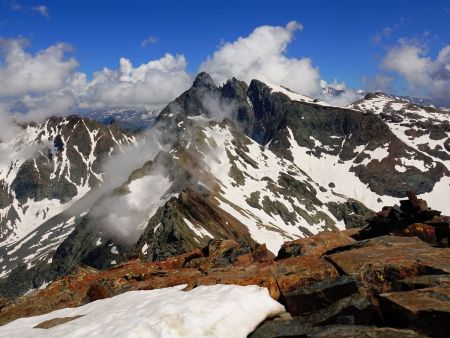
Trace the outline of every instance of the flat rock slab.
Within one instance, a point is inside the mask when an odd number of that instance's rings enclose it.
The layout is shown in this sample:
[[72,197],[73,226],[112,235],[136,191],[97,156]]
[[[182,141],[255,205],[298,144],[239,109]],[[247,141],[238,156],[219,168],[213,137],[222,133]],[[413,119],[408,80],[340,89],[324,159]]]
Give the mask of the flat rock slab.
[[273,265],[255,264],[255,265],[244,267],[234,267],[224,270],[212,270],[208,272],[208,275],[199,277],[196,281],[197,285],[230,284],[243,285],[241,286],[250,285],[257,285],[267,288],[272,298],[276,299],[280,298],[280,294],[274,274],[275,269]]
[[352,244],[352,250],[348,250],[337,252],[326,257],[330,261],[344,274],[359,276],[364,282],[369,284],[371,289],[375,289],[379,293],[391,291],[391,281],[400,280],[409,277],[426,274],[450,274],[450,248],[435,248],[415,237],[382,236],[378,238],[363,241]]
[[83,317],[83,315],[78,315],[74,316],[68,317],[55,318],[42,322],[33,327],[35,328],[48,329],[72,321],[78,318]]
[[410,330],[398,329],[385,327],[338,325],[310,328],[305,328],[295,318],[288,320],[276,320],[266,321],[253,332],[248,338],[335,338],[427,338],[427,336],[421,334]]
[[442,285],[434,287],[406,292],[397,292],[387,293],[379,295],[380,306],[387,322],[395,326],[408,327],[414,327],[421,331],[434,337],[448,337],[450,332],[450,285]]
[[312,256],[319,257],[323,255],[327,252],[336,248],[346,246],[355,242],[354,239],[339,231],[326,231],[313,236],[300,239],[284,243],[280,249],[278,256],[279,259],[300,256]]
[[450,284],[450,275],[421,275],[423,276],[418,276],[406,278],[402,280],[397,281],[393,283],[393,291],[410,291],[427,288],[443,284]]
[[389,328],[383,328],[363,326],[328,326],[330,327],[316,328],[316,332],[311,332],[305,337],[310,338],[331,338],[329,337],[338,338],[396,338],[425,338],[427,337],[414,331]]
[[285,295],[298,289],[312,284],[312,283],[331,278],[335,278],[339,275],[334,266],[322,258],[318,258],[313,256],[301,256],[297,257],[293,257],[281,260],[276,262],[275,271],[274,273],[281,295]]
[[358,284],[355,278],[348,276],[341,276],[337,278],[327,279],[302,288],[299,288],[293,292],[288,293],[283,296],[283,301],[289,313],[294,316],[305,314],[328,307],[335,302],[358,292]]
[[305,326],[319,326],[339,324],[356,325],[367,325],[371,317],[373,310],[372,302],[360,295],[353,295],[337,301],[327,308],[315,311],[312,314],[295,317],[297,320]]

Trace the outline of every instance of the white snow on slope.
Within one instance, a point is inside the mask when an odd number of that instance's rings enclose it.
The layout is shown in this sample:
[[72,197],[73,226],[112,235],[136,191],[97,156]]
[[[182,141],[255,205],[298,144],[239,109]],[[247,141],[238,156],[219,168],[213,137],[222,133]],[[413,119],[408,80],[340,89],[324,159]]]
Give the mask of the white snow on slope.
[[[381,94],[372,98],[351,104],[347,108],[370,112],[376,114],[387,113],[401,118],[401,121],[391,121],[387,119],[384,121],[395,135],[403,142],[426,156],[431,157],[434,161],[443,163],[450,171],[450,161],[438,158],[427,152],[420,150],[419,146],[428,145],[431,150],[439,150],[450,155],[450,152],[446,151],[444,143],[450,136],[450,132],[446,132],[447,136],[439,140],[435,140],[431,138],[429,133],[421,134],[422,130],[417,126],[419,122],[424,123],[431,123],[437,125],[450,121],[450,115],[446,112],[440,112],[437,110],[428,110],[423,107],[417,105],[413,105],[406,101]],[[420,136],[411,135],[411,130],[418,132]],[[422,165],[418,168],[423,171],[429,170]]]
[[[358,200],[373,210],[378,211],[385,205],[394,205],[399,199],[387,196],[381,196],[371,191],[367,184],[362,183],[354,173],[349,171],[354,162],[350,161],[343,162],[338,158],[340,157],[322,153],[320,159],[309,153],[311,149],[299,146],[295,139],[291,129],[288,127],[289,137],[289,141],[291,145],[290,150],[294,159],[295,164],[307,172],[312,178],[315,181],[326,188],[331,182],[335,184],[334,190],[340,193]],[[378,154],[377,159],[384,156],[384,154]],[[383,202],[378,202],[379,198]]]
[[[44,315],[19,319],[0,327],[0,337],[32,338],[63,337],[70,338],[81,337],[136,338],[167,337],[213,337],[234,338],[245,337],[255,329],[264,319],[280,314],[285,311],[284,307],[270,297],[267,289],[255,285],[247,286],[223,285],[200,286],[188,292],[182,291],[185,285],[175,287],[146,291],[131,291],[111,298],[99,300],[79,307],[62,309]],[[47,329],[33,328],[38,324],[48,320],[75,316],[82,316],[69,322]]]
[[[322,219],[315,224],[311,224],[298,213],[295,208],[303,210],[312,217],[324,214],[328,216],[338,228],[345,228],[344,222],[337,220],[331,212],[323,205],[308,206],[297,199],[277,193],[271,190],[269,181],[276,185],[279,180],[280,174],[289,172],[297,181],[304,182],[314,187],[316,196],[323,204],[331,201],[342,202],[346,201],[345,197],[334,195],[330,191],[324,192],[320,191],[319,186],[312,182],[310,178],[302,173],[292,162],[278,157],[271,151],[248,139],[246,155],[257,164],[257,169],[245,162],[239,155],[232,143],[234,137],[228,128],[222,128],[220,124],[215,124],[214,126],[203,129],[211,148],[204,160],[209,167],[209,172],[219,181],[222,191],[221,198],[218,202],[220,207],[247,227],[252,238],[259,243],[265,243],[270,251],[276,254],[283,243],[290,240],[305,237],[304,228],[314,234],[324,230],[327,225]],[[260,196],[258,201],[261,205],[264,198],[268,198],[273,202],[278,202],[285,206],[289,213],[296,213],[297,221],[287,222],[277,214],[266,213],[263,209],[250,206],[246,201],[252,192],[258,192]],[[229,174],[231,165],[227,150],[233,157],[239,159],[234,162],[236,166],[244,175],[244,184],[237,184]]]
[[311,98],[311,97],[297,93],[287,89],[284,87],[273,84],[267,82],[263,82],[272,89],[272,92],[279,92],[288,96],[291,100],[296,101],[311,103],[324,106],[330,106],[329,104],[323,101]]
[[[428,145],[431,151],[439,151],[450,155],[450,151],[447,151],[444,143],[450,136],[450,132],[446,132],[447,136],[437,140],[430,138],[430,134],[419,127],[419,123],[429,124],[430,123],[437,126],[444,125],[450,120],[450,115],[445,111],[434,110],[418,105],[413,104],[403,99],[382,94],[379,94],[369,99],[362,100],[348,106],[347,108],[354,109],[365,112],[371,112],[378,115],[384,113],[399,118],[399,120],[384,119],[384,121],[395,135],[405,144],[433,160],[431,165],[427,164],[422,160],[414,158],[400,158],[401,165],[396,165],[395,168],[400,173],[404,172],[410,167],[415,167],[423,172],[430,170],[438,162],[443,163],[450,171],[450,160],[446,160],[436,157],[429,151],[422,150],[421,146]],[[444,176],[440,181],[436,183],[431,192],[417,196],[426,200],[430,207],[442,211],[443,214],[450,214],[450,204],[447,199],[441,197],[450,195],[450,177]],[[399,199],[391,199],[392,201],[398,203]],[[414,136],[414,132],[419,133]],[[384,203],[386,198],[382,198]]]
[[[61,152],[57,155],[52,142],[58,134],[64,145],[68,144],[72,134],[65,136],[60,134],[60,129],[69,123],[69,119],[62,119],[58,125],[50,126],[48,119],[45,123],[35,126],[29,126],[17,135],[14,139],[7,143],[0,143],[0,154],[7,153],[8,157],[3,157],[0,163],[0,181],[6,183],[7,190],[15,196],[11,186],[22,164],[28,159],[35,158],[46,159],[53,167],[53,171],[50,175],[51,180],[63,177],[77,188],[77,194],[68,201],[62,202],[58,199],[43,199],[39,201],[28,199],[23,205],[15,197],[11,204],[0,210],[0,221],[5,220],[11,210],[16,211],[19,218],[8,222],[6,229],[1,229],[0,239],[5,239],[0,242],[0,246],[10,245],[18,242],[36,229],[44,222],[68,209],[91,190],[90,181],[91,175],[102,181],[102,174],[93,171],[93,164],[97,160],[95,152],[99,141],[103,135],[98,129],[90,130],[83,119],[77,122],[73,130],[80,126],[85,129],[89,136],[90,152],[86,157],[76,147],[69,149],[65,145]],[[75,183],[70,168],[77,163],[71,163],[67,155],[70,150],[74,150],[78,153],[82,161],[86,166],[86,177],[82,177],[79,184]],[[123,135],[123,139],[116,140],[110,131],[113,141],[119,146],[135,142],[135,139]],[[47,153],[49,149],[53,155],[52,159],[47,159]],[[34,166],[39,176],[39,170],[34,159]]]

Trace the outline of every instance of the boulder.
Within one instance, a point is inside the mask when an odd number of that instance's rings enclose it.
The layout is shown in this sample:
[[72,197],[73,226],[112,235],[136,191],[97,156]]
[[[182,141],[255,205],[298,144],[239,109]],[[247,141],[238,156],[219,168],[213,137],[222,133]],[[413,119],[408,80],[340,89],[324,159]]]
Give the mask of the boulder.
[[298,316],[299,322],[306,326],[319,326],[335,324],[362,325],[367,325],[371,318],[373,310],[372,303],[366,298],[360,295],[355,294],[332,303],[329,307],[319,310],[307,315]]
[[269,291],[269,295],[276,300],[280,298],[280,292],[274,274],[274,265],[258,264],[254,264],[249,266],[238,266],[225,269],[213,269],[209,271],[207,275],[203,275],[197,279],[197,285],[231,284],[242,285],[258,285],[262,287],[266,287]]
[[435,248],[415,237],[382,236],[374,239],[358,242],[353,245],[353,249],[334,253],[326,257],[331,262],[336,266],[341,273],[358,277],[367,288],[372,292],[376,293],[389,292],[392,286],[392,282],[410,277],[427,274],[446,274],[450,273],[450,249],[446,248]]
[[324,259],[311,256],[298,256],[276,261],[274,275],[280,291],[283,296],[298,289],[326,279],[338,277],[338,273],[332,264],[331,264]]
[[421,275],[423,276],[418,276],[407,278],[400,280],[393,282],[393,291],[410,291],[418,289],[428,288],[434,286],[442,284],[450,284],[450,275]]
[[347,325],[331,325],[320,327],[305,327],[295,318],[292,319],[277,319],[265,321],[255,331],[249,335],[249,338],[331,338],[406,338],[426,338],[426,336],[410,330],[398,329],[386,327]]
[[346,246],[355,242],[356,241],[352,238],[339,231],[325,231],[313,236],[292,241],[284,243],[280,249],[278,254],[277,259],[282,259],[290,257],[305,256],[311,256],[320,257],[328,251],[340,247]]
[[360,326],[354,326],[339,325],[335,326],[331,326],[315,328],[309,331],[307,338],[331,338],[329,337],[338,338],[394,338],[426,338],[426,336],[410,330],[403,330],[386,327]]
[[394,230],[393,234],[400,236],[411,237],[415,236],[428,243],[435,244],[437,243],[435,227],[426,224],[420,223],[414,223],[404,228],[400,229]]
[[442,285],[434,287],[406,292],[397,292],[387,293],[379,295],[380,306],[386,322],[390,325],[397,327],[405,327],[414,328],[428,335],[440,338],[448,337],[450,330],[450,285]]
[[305,287],[299,288],[292,292],[287,293],[283,295],[283,302],[285,305],[287,310],[291,315],[296,316],[310,313],[314,311],[328,307],[335,302],[358,292],[357,280],[355,278],[347,276],[340,276],[340,277],[324,280]]

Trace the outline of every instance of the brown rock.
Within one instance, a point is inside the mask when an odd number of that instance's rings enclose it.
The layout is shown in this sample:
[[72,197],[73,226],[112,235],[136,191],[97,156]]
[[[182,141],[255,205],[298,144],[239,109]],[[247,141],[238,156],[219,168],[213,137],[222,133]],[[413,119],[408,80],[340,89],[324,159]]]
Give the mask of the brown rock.
[[86,294],[89,303],[96,300],[108,298],[112,296],[113,295],[110,289],[108,288],[104,285],[100,283],[95,283],[91,285],[90,286]]
[[351,325],[330,325],[322,327],[305,327],[299,322],[297,318],[285,319],[276,319],[264,321],[255,331],[249,335],[249,338],[330,338],[426,338],[426,336],[410,330],[397,329],[386,327],[363,326]]
[[397,292],[382,294],[379,296],[381,309],[387,323],[394,326],[403,327],[413,327],[421,331],[434,337],[448,337],[450,330],[450,285],[442,285],[434,287],[407,292]]
[[422,240],[428,243],[433,243],[433,244],[437,242],[435,230],[435,227],[426,224],[420,223],[414,223],[402,229],[397,229],[393,234],[400,236],[406,236],[410,237],[417,236]]
[[351,237],[359,233],[364,227],[357,227],[353,228],[347,229],[341,231],[341,233],[349,237]]
[[179,269],[185,266],[189,262],[194,259],[198,258],[203,257],[203,253],[202,253],[201,249],[197,248],[189,252],[178,256],[171,257],[164,261],[160,262],[160,266],[164,269]]
[[434,273],[446,274],[450,273],[450,249],[441,249],[432,247],[416,237],[406,237],[385,236],[361,242],[354,245],[355,249],[335,253],[326,257],[345,274],[358,276],[368,288],[376,293],[387,292],[391,290],[391,282],[405,278],[429,273],[431,270]]
[[421,276],[416,276],[393,282],[393,290],[396,291],[412,291],[412,290],[428,288],[442,284],[450,284],[450,275],[423,275]]
[[189,288],[193,288],[196,284],[197,279],[201,277],[202,275],[200,271],[196,269],[192,269],[184,268],[185,269],[173,270],[159,270],[152,273],[142,281],[137,282],[135,285],[128,285],[129,289],[144,290],[149,290],[170,287],[183,284],[187,284]]
[[219,240],[213,239],[208,243],[207,250],[207,256],[212,257],[218,256],[222,257],[228,252],[239,247],[239,245],[236,241],[232,240]]
[[40,323],[35,326],[33,328],[49,329],[56,326],[72,321],[78,318],[83,317],[83,315],[78,315],[76,316],[68,317],[54,318]]
[[284,295],[306,286],[310,285],[314,282],[321,281],[328,278],[333,278],[338,276],[338,273],[332,264],[331,264],[324,259],[311,256],[301,256],[297,257],[293,257],[282,260],[276,261],[276,265],[274,274],[281,293]]
[[308,315],[303,315],[298,317],[299,322],[306,326],[319,326],[337,324],[344,322],[351,325],[367,325],[371,317],[373,310],[372,303],[366,298],[360,295],[356,294],[351,296],[341,299],[333,303],[328,307],[323,309],[318,310]]
[[278,254],[277,258],[282,259],[290,257],[303,256],[311,256],[320,257],[328,251],[336,248],[345,246],[354,243],[354,239],[339,231],[325,231],[313,236],[292,241],[283,244]]
[[385,327],[381,328],[368,326],[355,326],[342,325],[338,326],[330,326],[322,328],[316,328],[312,329],[307,337],[310,338],[331,338],[329,337],[338,338],[395,338],[426,338],[426,336],[413,331],[407,330],[403,330]]
[[324,280],[302,288],[299,288],[292,292],[283,295],[283,302],[286,306],[286,310],[292,315],[295,316],[307,314],[320,309],[328,307],[335,302],[358,292],[358,286],[355,278],[347,276],[340,276],[340,277]]
[[207,276],[203,276],[197,279],[197,285],[229,284],[244,285],[257,285],[268,288],[270,296],[277,301],[280,297],[280,292],[274,274],[274,266],[265,264],[254,264],[246,267],[231,267],[225,270],[210,270]]

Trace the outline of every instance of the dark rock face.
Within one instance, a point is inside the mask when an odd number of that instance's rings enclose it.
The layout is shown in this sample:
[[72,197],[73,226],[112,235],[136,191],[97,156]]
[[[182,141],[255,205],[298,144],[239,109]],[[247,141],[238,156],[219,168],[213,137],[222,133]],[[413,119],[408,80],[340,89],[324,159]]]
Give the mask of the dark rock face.
[[380,302],[380,306],[385,316],[387,322],[393,325],[403,327],[413,327],[433,337],[447,337],[450,330],[450,285],[444,285],[407,292],[397,292],[382,294],[379,296]]
[[[269,148],[278,154],[292,160],[289,149],[290,145],[286,128],[290,128],[297,144],[302,147],[309,148],[312,156],[318,157],[322,154],[336,156],[342,161],[354,161],[351,169],[364,184],[368,184],[371,190],[380,195],[388,195],[398,197],[404,197],[404,191],[413,190],[419,193],[429,192],[442,176],[449,174],[444,164],[438,162],[432,165],[433,160],[412,148],[407,146],[395,136],[389,128],[378,116],[353,110],[324,106],[303,102],[289,100],[287,96],[280,93],[273,93],[264,83],[257,81],[252,81],[248,91],[248,95],[252,101],[254,110],[255,120],[252,137],[260,143],[265,144],[271,141]],[[366,165],[357,165],[365,159],[364,154],[359,154],[356,150],[359,146],[364,146],[364,151],[371,151],[381,148],[389,144],[387,157],[381,161],[371,161]],[[409,168],[403,172],[397,172],[395,166],[400,158],[414,158],[424,162],[429,168],[425,173],[415,168]],[[313,139],[319,141],[322,146],[315,146]]]
[[342,276],[334,279],[327,279],[304,288],[300,288],[290,293],[285,294],[283,297],[286,308],[290,314],[295,316],[307,314],[315,311],[321,309],[328,307],[337,301],[358,292],[357,280],[354,278],[346,276]]
[[376,214],[371,210],[369,209],[360,202],[355,200],[350,199],[346,202],[341,204],[334,202],[327,203],[330,210],[338,220],[343,220],[347,229],[350,228],[355,228],[365,226],[370,219]]
[[252,338],[286,338],[290,337],[295,338],[365,338],[369,337],[374,338],[425,338],[427,337],[411,330],[396,329],[388,327],[363,326],[353,325],[330,325],[318,327],[304,327],[296,318],[290,319],[277,318],[265,322],[256,329],[249,337]]

